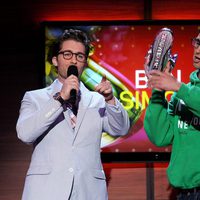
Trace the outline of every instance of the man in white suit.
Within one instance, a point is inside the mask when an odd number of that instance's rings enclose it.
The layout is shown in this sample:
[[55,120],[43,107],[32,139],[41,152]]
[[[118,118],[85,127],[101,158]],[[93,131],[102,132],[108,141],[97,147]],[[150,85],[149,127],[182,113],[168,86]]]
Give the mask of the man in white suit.
[[[110,82],[104,77],[101,82],[96,88],[96,92],[89,91],[79,80],[84,68],[87,64],[87,59],[89,52],[89,41],[87,35],[83,32],[79,30],[70,29],[64,31],[62,36],[55,45],[52,57],[52,64],[57,67],[58,73],[58,77],[49,87],[33,91],[26,92],[22,101],[19,118],[17,124],[17,130],[18,138],[26,143],[35,145],[29,169],[27,173],[22,199],[25,200],[108,200],[105,177],[100,157],[100,144],[102,132],[104,131],[114,136],[127,134],[129,127],[129,119],[127,113],[119,102],[113,95],[112,88]],[[75,66],[78,71],[78,76],[72,74],[67,74],[69,66]],[[71,91],[75,91],[77,97],[75,102],[71,101],[72,97]],[[74,111],[73,107],[76,107],[76,111]]]

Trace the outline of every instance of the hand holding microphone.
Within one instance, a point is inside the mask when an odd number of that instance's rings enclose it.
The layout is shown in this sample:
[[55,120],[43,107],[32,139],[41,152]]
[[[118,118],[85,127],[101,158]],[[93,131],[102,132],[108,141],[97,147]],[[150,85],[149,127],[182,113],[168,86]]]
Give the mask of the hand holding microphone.
[[67,77],[64,82],[60,93],[61,93],[62,98],[65,100],[70,100],[71,102],[71,103],[75,104],[77,96],[77,93],[79,89],[78,71],[77,67],[73,65],[70,65],[67,71]]
[[112,85],[111,85],[110,81],[107,80],[105,74],[102,78],[101,82],[95,87],[95,91],[99,93],[104,96],[106,102],[110,104],[115,105],[115,101],[112,89]]

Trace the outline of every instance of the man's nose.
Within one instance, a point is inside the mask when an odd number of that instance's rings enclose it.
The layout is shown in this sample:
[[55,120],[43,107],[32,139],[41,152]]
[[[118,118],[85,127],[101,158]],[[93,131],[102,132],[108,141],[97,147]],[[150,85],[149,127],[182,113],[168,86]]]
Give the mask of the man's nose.
[[196,53],[199,54],[200,54],[200,44],[195,50]]
[[76,54],[73,54],[71,60],[72,63],[77,63]]

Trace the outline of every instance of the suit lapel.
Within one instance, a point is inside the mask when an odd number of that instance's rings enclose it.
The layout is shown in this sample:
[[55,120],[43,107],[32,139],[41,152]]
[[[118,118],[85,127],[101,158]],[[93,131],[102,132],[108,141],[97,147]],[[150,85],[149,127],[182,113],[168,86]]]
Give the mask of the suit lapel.
[[75,128],[74,139],[73,144],[78,134],[79,128],[80,130],[80,125],[81,125],[87,110],[89,106],[92,99],[92,95],[91,94],[88,90],[89,89],[86,89],[84,85],[81,82],[81,87],[80,85],[81,91],[81,101],[79,103],[79,108],[77,116],[77,122]]
[[52,97],[55,93],[60,92],[62,86],[61,82],[60,84],[57,78],[48,88],[47,86],[47,91],[48,95]]

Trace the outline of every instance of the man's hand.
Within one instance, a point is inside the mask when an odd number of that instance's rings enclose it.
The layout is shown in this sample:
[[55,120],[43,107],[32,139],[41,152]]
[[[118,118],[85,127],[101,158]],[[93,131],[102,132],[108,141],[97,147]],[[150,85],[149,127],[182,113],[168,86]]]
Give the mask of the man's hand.
[[111,85],[110,81],[107,80],[105,74],[102,78],[101,82],[95,87],[95,91],[99,93],[104,96],[106,102],[110,104],[115,105],[115,101],[112,89],[112,85]]
[[158,70],[153,70],[149,72],[148,78],[148,87],[154,88],[159,90],[172,91],[178,91],[182,83],[177,80],[171,73],[171,70],[169,64],[166,67],[164,72],[162,72]]
[[78,92],[79,88],[79,81],[77,77],[73,75],[71,75],[65,79],[61,90],[60,92],[61,96],[64,100],[69,100],[70,98],[70,92],[73,88],[74,89]]

